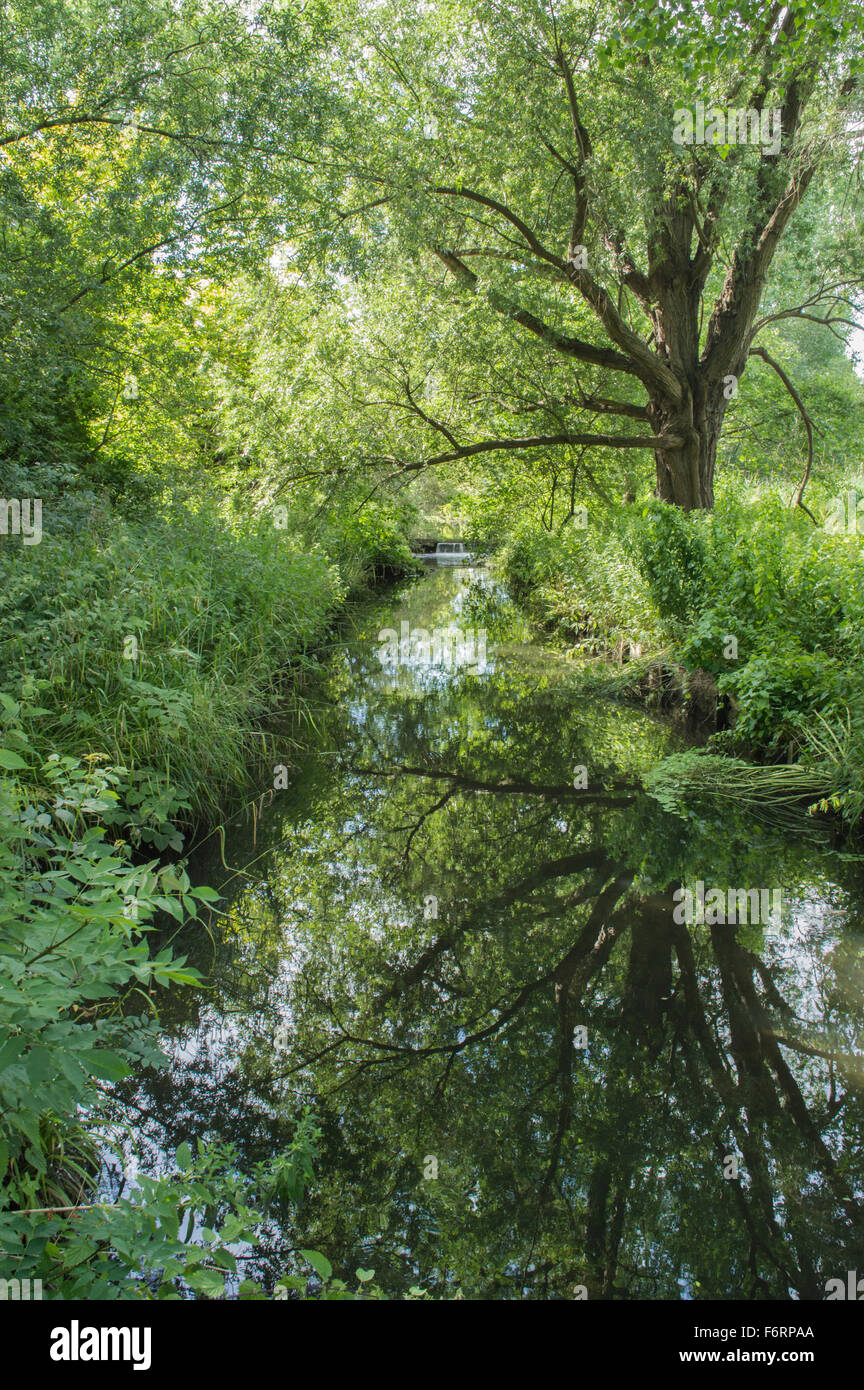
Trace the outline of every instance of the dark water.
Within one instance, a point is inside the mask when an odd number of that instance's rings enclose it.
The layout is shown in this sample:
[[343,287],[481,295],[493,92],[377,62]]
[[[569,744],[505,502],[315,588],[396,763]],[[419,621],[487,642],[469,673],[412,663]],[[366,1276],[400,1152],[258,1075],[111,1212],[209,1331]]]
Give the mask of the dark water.
[[[580,1285],[592,1299],[823,1299],[827,1280],[864,1267],[862,1156],[864,943],[860,860],[832,850],[807,817],[779,831],[734,807],[695,801],[675,816],[639,789],[643,774],[685,743],[670,725],[642,710],[577,694],[572,664],[530,640],[513,612],[471,608],[478,572],[441,568],[400,596],[358,615],[314,696],[317,737],[288,790],[278,791],[255,828],[235,833],[201,875],[227,894],[227,915],[177,943],[209,977],[211,990],[170,1001],[165,1019],[171,1071],[141,1076],[131,1090],[152,1164],[186,1138],[231,1139],[248,1163],[284,1149],[304,1102],[311,1104],[323,1130],[322,1153],[297,1225],[276,1226],[261,1266],[270,1277],[292,1270],[291,1246],[319,1249],[346,1278],[362,1265],[392,1295],[420,1283],[436,1298],[571,1299]],[[675,922],[672,887],[701,880],[710,886],[781,889],[782,921],[765,926]],[[428,630],[450,623],[487,630],[487,660],[457,667],[417,660],[382,668],[378,631],[403,623]]]

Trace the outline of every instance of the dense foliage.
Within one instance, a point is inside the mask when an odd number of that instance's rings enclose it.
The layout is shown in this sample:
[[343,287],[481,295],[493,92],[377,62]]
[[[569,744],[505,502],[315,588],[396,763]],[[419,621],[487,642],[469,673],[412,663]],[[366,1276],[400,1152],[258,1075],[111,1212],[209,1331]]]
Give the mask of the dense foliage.
[[[281,1117],[290,1136],[274,1159],[252,1162],[225,1145],[177,1146],[172,1172],[137,1179],[119,1083],[164,1063],[157,1022],[167,999],[205,984],[173,946],[174,932],[218,930],[214,891],[192,884],[191,850],[271,780],[274,759],[296,774],[313,717],[305,694],[347,601],[381,581],[415,571],[408,538],[455,532],[498,558],[514,593],[582,659],[610,655],[702,676],[731,713],[718,750],[805,765],[817,803],[856,824],[864,813],[864,588],[857,511],[863,390],[856,356],[864,272],[860,163],[860,0],[784,7],[704,5],[628,3],[358,0],[176,0],[0,0],[0,995],[0,1269],[43,1282],[51,1297],[260,1297],[265,1284],[244,1274],[278,1207],[295,1212],[311,1179],[321,1133],[301,1104]],[[673,111],[698,93],[707,100],[753,101],[782,111],[783,137],[774,153],[718,141],[683,149],[672,141]],[[362,1264],[350,1285],[317,1250],[301,1251],[323,1299],[386,1296]],[[495,625],[495,598],[475,591],[465,610]],[[284,1289],[302,1296],[309,1276],[291,1266]],[[108,1155],[120,1166],[116,1196],[106,1200]]]
[[[864,811],[864,694],[861,660],[864,601],[860,536],[833,529],[834,512],[826,505],[823,526],[815,527],[804,514],[791,512],[775,494],[735,491],[720,498],[713,513],[690,517],[660,502],[627,505],[580,531],[570,528],[555,536],[528,524],[507,546],[505,568],[539,617],[556,627],[576,652],[634,657],[641,672],[651,664],[676,663],[688,673],[708,673],[719,697],[730,702],[731,727],[713,736],[716,745],[775,760],[803,760],[818,771],[823,801],[855,823]],[[628,688],[635,694],[632,670]]]

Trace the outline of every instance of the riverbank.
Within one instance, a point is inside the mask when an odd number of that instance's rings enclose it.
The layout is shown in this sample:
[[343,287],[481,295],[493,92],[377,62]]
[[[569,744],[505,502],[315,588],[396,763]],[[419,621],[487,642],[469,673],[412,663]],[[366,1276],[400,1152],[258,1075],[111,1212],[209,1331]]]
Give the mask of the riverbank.
[[[384,576],[412,570],[405,542],[380,519],[311,531],[275,524],[272,515],[233,518],[213,500],[130,516],[77,489],[45,501],[41,541],[23,551],[5,543],[0,553],[0,949],[3,960],[0,1000],[8,1035],[0,1050],[0,1263],[21,1279],[40,1280],[49,1297],[136,1297],[147,1285],[175,1297],[178,1286],[214,1297],[233,1259],[217,1230],[209,1243],[191,1239],[205,1209],[220,1210],[227,1224],[224,1242],[254,1233],[254,1201],[300,1200],[314,1152],[315,1128],[300,1115],[291,1151],[242,1176],[227,1149],[179,1149],[171,1171],[107,1207],[93,1200],[105,1146],[118,1119],[105,1083],[117,1083],[143,1063],[159,1066],[158,1001],[165,988],[203,983],[169,944],[150,951],[147,940],[158,922],[193,923],[217,897],[211,888],[191,884],[183,858],[193,840],[261,785],[255,773],[269,749],[265,722],[279,704],[281,764],[301,745],[307,715],[302,689],[347,599]],[[191,1222],[180,1235],[177,1214],[185,1209]]]
[[[845,1163],[861,1136],[859,1012],[860,866],[799,812],[781,825],[758,816],[740,793],[703,809],[692,781],[657,787],[652,774],[688,756],[690,742],[670,720],[618,701],[583,698],[576,667],[531,629],[488,572],[446,566],[353,612],[316,688],[316,725],[299,778],[275,797],[257,827],[237,821],[202,873],[223,895],[211,937],[192,925],[176,942],[207,975],[209,990],[173,990],[162,1020],[167,1069],[138,1068],[121,1089],[152,1174],[160,1172],[179,1144],[201,1134],[237,1146],[240,1171],[291,1145],[302,1105],[312,1106],[321,1137],[303,1209],[277,1210],[249,1265],[279,1297],[302,1297],[307,1285],[306,1248],[319,1252],[326,1278],[375,1281],[391,1299],[422,1289],[434,1300],[573,1298],[680,1300],[682,1284],[711,1300],[820,1298],[833,1269],[846,1269],[860,1224],[856,1168]],[[424,638],[453,624],[486,628],[486,661],[450,661]],[[704,891],[706,913],[675,917],[677,884]],[[382,660],[382,631],[413,634],[393,660]],[[742,915],[711,920],[719,894]],[[738,1155],[742,1182],[729,1181],[727,1155]],[[783,1206],[782,1231],[769,1217]]]
[[[864,610],[860,537],[817,526],[773,497],[756,495],[719,498],[715,513],[689,515],[659,503],[637,504],[594,515],[583,529],[570,525],[553,534],[525,525],[511,537],[501,552],[502,570],[515,596],[538,622],[584,663],[584,686],[680,713],[710,736],[712,750],[759,762],[806,767],[819,791],[813,806],[840,815],[849,827],[856,827],[864,811],[864,678],[861,659]],[[594,658],[611,659],[618,667],[612,672]]]
[[386,576],[409,572],[415,563],[397,531],[332,528],[317,535],[267,512],[253,517],[231,515],[215,501],[178,503],[132,519],[102,500],[75,494],[46,504],[46,526],[40,545],[14,553],[7,541],[0,553],[0,664],[3,692],[21,704],[23,730],[38,749],[111,767],[122,820],[116,820],[136,848],[179,851],[193,831],[214,825],[257,782],[249,769],[261,752],[263,718],[279,701],[284,722],[303,732],[303,682],[344,601]]

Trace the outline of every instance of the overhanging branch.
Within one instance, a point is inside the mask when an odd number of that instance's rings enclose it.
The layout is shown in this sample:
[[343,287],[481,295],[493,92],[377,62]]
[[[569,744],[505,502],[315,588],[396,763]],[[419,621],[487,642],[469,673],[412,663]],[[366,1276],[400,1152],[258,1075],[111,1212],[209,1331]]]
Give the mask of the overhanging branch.
[[798,506],[817,524],[816,519],[803,502],[803,494],[810,476],[813,454],[813,422],[797,390],[788,375],[775,359],[770,356],[766,350],[760,347],[751,347],[749,355],[759,357],[772,367],[793,400],[804,422],[808,443],[808,453],[804,474],[790,502],[790,506]]
[[[610,348],[599,347],[575,336],[559,333],[529,311],[504,301],[503,296],[492,294],[489,301],[494,309],[540,338],[556,351],[584,362],[629,375],[638,375],[636,365],[626,356]],[[433,246],[433,253],[462,284],[476,292],[480,279],[456,254]]]
[[556,434],[497,439],[461,446],[456,450],[405,466],[406,471],[417,470],[489,452],[555,447],[565,445],[632,449],[663,450],[683,447],[684,439],[674,435],[650,436],[626,436],[562,431]]

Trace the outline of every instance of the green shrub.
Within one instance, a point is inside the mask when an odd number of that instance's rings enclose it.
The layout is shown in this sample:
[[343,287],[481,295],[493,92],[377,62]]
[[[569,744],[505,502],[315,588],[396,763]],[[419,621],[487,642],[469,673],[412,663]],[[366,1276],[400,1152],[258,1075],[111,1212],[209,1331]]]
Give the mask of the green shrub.
[[108,836],[119,812],[115,772],[71,757],[37,752],[24,726],[47,716],[0,695],[0,1002],[7,1036],[0,1047],[0,1263],[7,1277],[41,1281],[48,1299],[180,1297],[184,1290],[205,1297],[224,1297],[227,1277],[241,1296],[262,1296],[259,1285],[237,1276],[237,1260],[227,1246],[256,1240],[261,1219],[251,1202],[298,1203],[312,1174],[318,1131],[309,1115],[301,1119],[289,1150],[244,1176],[231,1150],[200,1147],[195,1161],[187,1144],[177,1149],[176,1172],[157,1179],[139,1177],[132,1191],[114,1202],[93,1201],[102,1147],[112,1139],[105,1088],[143,1066],[164,1064],[151,994],[162,987],[197,984],[199,976],[167,947],[153,954],[146,942],[160,912],[184,923],[217,896],[210,888],[193,886],[178,866],[134,862],[128,843]]
[[198,977],[164,951],[151,957],[144,937],[159,909],[180,919],[196,915],[199,903],[213,896],[210,889],[193,889],[183,870],[153,862],[135,865],[124,840],[109,841],[107,827],[118,807],[110,769],[99,770],[67,756],[39,754],[24,729],[24,719],[41,717],[38,709],[27,710],[0,693],[0,970],[0,1003],[8,1036],[0,1049],[0,1165],[3,1207],[74,1201],[88,1182],[93,1148],[77,1115],[99,1105],[98,1079],[117,1080],[129,1073],[131,1061],[153,1060],[155,1039],[140,1017],[123,1015],[123,1000],[134,991],[144,999],[154,986],[190,982]]
[[646,653],[673,655],[688,671],[705,670],[715,677],[720,692],[732,701],[734,728],[715,737],[716,745],[753,754],[804,758],[823,780],[826,802],[853,821],[860,817],[864,803],[864,577],[860,536],[815,527],[810,519],[768,492],[721,490],[714,512],[689,516],[659,501],[589,515],[588,530],[553,533],[524,522],[514,528],[501,557],[512,589],[537,616],[584,651],[609,654],[629,641]]
[[684,513],[677,507],[656,500],[644,505],[640,516],[633,520],[630,530],[636,563],[647,583],[650,596],[662,621],[672,625],[683,624],[693,619],[704,599],[705,591],[706,548],[701,517]]
[[634,563],[625,525],[618,519],[617,524],[601,524],[589,514],[589,525],[584,529],[569,525],[555,534],[526,524],[516,530],[502,551],[502,565],[513,592],[526,603],[534,614],[585,651],[606,651],[626,637],[640,643],[660,638],[661,624],[644,578]]
[[785,744],[796,751],[801,729],[815,710],[823,712],[836,708],[845,690],[845,677],[837,664],[824,654],[808,652],[788,637],[785,645],[776,644],[773,651],[760,653],[741,665],[721,676],[718,683],[721,693],[729,694],[735,699],[738,711],[735,729],[736,741],[748,744],[752,749],[773,752]]

